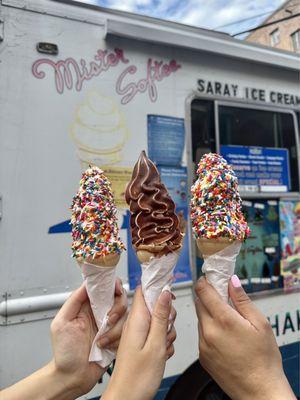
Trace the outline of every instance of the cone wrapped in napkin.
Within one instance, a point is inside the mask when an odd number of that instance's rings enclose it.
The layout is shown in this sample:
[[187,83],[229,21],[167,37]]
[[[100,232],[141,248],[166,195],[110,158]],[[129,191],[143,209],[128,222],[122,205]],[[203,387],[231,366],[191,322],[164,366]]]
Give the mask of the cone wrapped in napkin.
[[142,267],[142,275],[141,279],[142,287],[146,303],[151,313],[155,303],[161,291],[171,285],[173,278],[173,271],[177,261],[182,244],[184,234],[182,230],[184,225],[175,212],[175,205],[168,192],[161,180],[159,172],[154,164],[143,150],[134,168],[131,180],[128,184],[126,189],[125,196],[126,201],[130,208],[131,215],[130,222],[132,238],[132,243]]
[[113,305],[114,301],[115,280],[116,266],[120,258],[120,254],[125,247],[120,238],[117,222],[116,209],[110,183],[103,173],[103,171],[97,167],[93,166],[88,168],[83,174],[80,183],[79,189],[73,200],[71,208],[72,212],[71,222],[72,226],[72,236],[73,240],[72,245],[73,257],[75,257],[82,270],[82,274],[85,281],[88,295],[95,320],[98,328],[98,332],[94,340],[89,357],[89,361],[97,362],[100,366],[104,368],[109,365],[115,357],[115,352],[110,350],[103,350],[99,349],[96,343],[100,336],[108,330],[108,320],[107,315]]
[[216,289],[225,301],[228,301],[228,280],[234,272],[236,259],[239,253],[242,243],[250,235],[250,230],[242,212],[242,202],[238,190],[238,180],[233,170],[224,158],[217,154],[211,153],[203,155],[199,163],[197,172],[198,178],[191,189],[191,218],[192,226],[198,247],[204,260],[202,271],[206,276],[208,280]]

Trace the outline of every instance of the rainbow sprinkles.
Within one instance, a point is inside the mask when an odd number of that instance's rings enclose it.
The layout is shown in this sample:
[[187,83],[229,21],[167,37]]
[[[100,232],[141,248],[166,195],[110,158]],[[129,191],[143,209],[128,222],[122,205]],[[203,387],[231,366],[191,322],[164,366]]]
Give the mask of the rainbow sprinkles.
[[91,166],[83,173],[79,189],[73,200],[71,207],[72,213],[71,221],[73,242],[72,247],[73,257],[79,259],[93,259],[115,253],[120,253],[125,247],[119,236],[119,232],[117,223],[116,208],[109,180],[107,179],[102,170],[95,166]]
[[197,173],[199,177],[191,189],[192,194],[191,205],[191,218],[193,230],[196,238],[205,238],[209,239],[214,238],[227,237],[231,240],[238,240],[243,241],[249,236],[250,231],[242,211],[242,202],[238,190],[238,180],[233,170],[223,157],[217,154],[209,153],[203,156],[199,163]]

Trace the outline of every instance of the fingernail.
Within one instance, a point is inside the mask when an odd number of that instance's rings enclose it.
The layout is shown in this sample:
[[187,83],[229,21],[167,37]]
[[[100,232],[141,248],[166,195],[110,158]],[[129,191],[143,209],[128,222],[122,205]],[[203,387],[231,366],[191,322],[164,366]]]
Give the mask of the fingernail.
[[231,278],[231,282],[233,286],[233,287],[238,288],[242,287],[241,286],[241,284],[240,280],[237,275],[233,275]]
[[107,346],[110,342],[109,338],[104,336],[105,337],[101,337],[98,342],[98,346],[101,348],[103,348]]
[[172,330],[173,324],[171,321],[168,325],[167,333],[168,333]]
[[171,303],[171,292],[167,290],[164,290],[160,295],[160,303],[165,306],[169,306]]
[[119,319],[119,315],[117,313],[113,313],[113,314],[109,316],[108,323],[111,326],[115,324],[118,320]]

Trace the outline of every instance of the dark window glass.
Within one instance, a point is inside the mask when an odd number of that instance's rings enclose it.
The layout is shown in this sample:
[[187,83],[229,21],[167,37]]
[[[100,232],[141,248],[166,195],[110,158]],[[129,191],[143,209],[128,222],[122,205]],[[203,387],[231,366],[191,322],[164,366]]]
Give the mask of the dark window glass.
[[192,135],[192,142],[193,162],[197,165],[202,155],[208,152],[216,152],[215,137],[214,110],[214,105],[213,101],[195,99],[191,105],[191,113]]
[[289,151],[291,186],[291,191],[299,191],[299,186],[297,153],[294,122],[292,114],[269,111],[223,106],[219,106],[219,113],[220,144],[227,145],[258,146],[264,147],[285,148]]

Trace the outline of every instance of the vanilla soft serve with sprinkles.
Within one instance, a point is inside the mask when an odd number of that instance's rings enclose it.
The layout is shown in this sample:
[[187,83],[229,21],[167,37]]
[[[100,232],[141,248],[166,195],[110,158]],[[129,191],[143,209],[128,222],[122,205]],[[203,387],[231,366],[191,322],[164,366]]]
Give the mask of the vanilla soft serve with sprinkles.
[[91,166],[83,173],[79,189],[73,200],[71,208],[72,212],[71,222],[72,226],[72,236],[73,240],[72,247],[73,257],[79,259],[93,259],[115,253],[120,253],[125,247],[119,236],[119,232],[117,223],[116,208],[109,180],[107,179],[102,170],[95,166]]
[[215,238],[226,237],[233,241],[234,240],[244,241],[251,233],[241,209],[241,199],[238,190],[238,180],[233,170],[224,158],[217,154],[209,153],[203,156],[199,163],[197,171],[198,178],[191,189],[192,196],[191,201],[191,218],[193,230],[196,238],[205,238],[210,239]]

